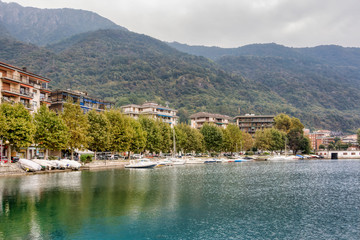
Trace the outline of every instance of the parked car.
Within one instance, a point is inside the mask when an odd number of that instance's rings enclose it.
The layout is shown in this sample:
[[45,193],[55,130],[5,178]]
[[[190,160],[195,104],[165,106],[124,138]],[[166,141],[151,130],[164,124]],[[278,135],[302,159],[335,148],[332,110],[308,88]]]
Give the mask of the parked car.
[[7,163],[8,162],[8,158],[5,156],[0,156],[0,161],[3,163]]

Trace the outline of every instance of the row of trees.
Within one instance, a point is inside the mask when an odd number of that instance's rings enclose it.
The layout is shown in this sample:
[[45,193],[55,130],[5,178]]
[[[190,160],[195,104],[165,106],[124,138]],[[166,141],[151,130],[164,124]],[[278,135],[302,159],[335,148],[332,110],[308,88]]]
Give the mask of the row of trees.
[[107,151],[116,152],[131,152],[138,153],[146,151],[153,153],[169,153],[173,151],[173,139],[176,139],[176,148],[184,153],[191,152],[202,152],[206,151],[213,152],[225,151],[232,152],[250,149],[253,145],[251,136],[240,131],[235,125],[231,125],[225,130],[212,125],[205,125],[200,130],[192,128],[185,124],[178,124],[173,130],[169,124],[150,118],[142,117],[137,120],[123,114],[118,110],[111,110],[100,113],[93,110],[84,115],[80,105],[69,103],[64,104],[63,112],[59,115],[43,106],[32,116],[21,103],[13,105],[6,103],[0,104],[0,138],[9,141],[9,154],[12,146],[17,150],[28,147],[33,144],[40,148],[48,150],[63,150],[68,149],[71,153],[72,158],[75,149],[81,149],[85,148],[97,152]]
[[[234,152],[250,150],[254,147],[261,150],[268,150],[272,151],[284,149],[286,143],[295,153],[299,150],[309,151],[309,140],[303,134],[303,126],[298,118],[291,118],[283,113],[275,117],[274,128],[256,132],[254,140],[250,134],[242,132],[237,126],[231,124],[225,129],[213,125],[205,124],[200,130],[194,129],[183,123],[179,124],[172,129],[169,124],[151,118],[141,117],[137,120],[123,114],[118,110],[111,110],[100,113],[93,110],[84,115],[80,105],[68,103],[64,104],[63,112],[59,115],[43,106],[33,116],[20,104],[11,105],[7,103],[0,104],[0,138],[8,140],[13,148],[18,149],[28,147],[33,144],[40,148],[48,150],[63,150],[68,149],[71,153],[72,158],[75,149],[88,149],[95,152],[109,151],[114,152],[129,152],[140,153],[146,151],[152,153],[168,153],[173,152],[173,139],[176,139],[176,148],[184,153],[193,152]],[[44,156],[47,157],[47,150]]]
[[298,118],[292,117],[292,118],[285,114],[278,114],[274,119],[274,127],[266,129],[262,131],[257,131],[255,135],[255,142],[254,146],[261,150],[270,150],[268,151],[284,150],[287,146],[295,154],[299,151],[310,153],[311,144],[310,143],[310,139],[304,135],[303,128],[304,130],[304,126]]

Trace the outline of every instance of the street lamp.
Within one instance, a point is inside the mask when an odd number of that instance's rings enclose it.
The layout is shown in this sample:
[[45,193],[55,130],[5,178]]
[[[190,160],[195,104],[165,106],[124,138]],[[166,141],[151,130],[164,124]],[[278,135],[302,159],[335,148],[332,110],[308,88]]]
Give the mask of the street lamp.
[[[1,140],[0,145],[0,155],[1,163],[3,160],[3,146],[4,142],[2,138]],[[9,142],[7,139],[5,142],[5,145],[8,145],[9,143]]]

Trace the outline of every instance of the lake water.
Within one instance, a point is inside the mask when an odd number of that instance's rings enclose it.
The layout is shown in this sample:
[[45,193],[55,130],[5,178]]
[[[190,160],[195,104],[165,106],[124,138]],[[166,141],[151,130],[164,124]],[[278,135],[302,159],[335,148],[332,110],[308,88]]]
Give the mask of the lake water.
[[316,161],[273,162],[257,162],[178,166],[155,169],[132,170],[126,169],[74,172],[0,178],[0,239],[207,239],[360,239],[360,160],[340,160],[332,161],[322,160]]

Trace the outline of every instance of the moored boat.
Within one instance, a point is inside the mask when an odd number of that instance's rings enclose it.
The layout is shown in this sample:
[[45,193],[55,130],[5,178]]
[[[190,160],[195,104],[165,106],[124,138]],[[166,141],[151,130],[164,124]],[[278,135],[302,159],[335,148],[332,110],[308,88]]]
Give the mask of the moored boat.
[[81,166],[82,165],[78,162],[73,160],[64,159],[61,159],[60,162],[62,162],[67,166],[65,167],[73,170],[78,170]]
[[156,164],[158,163],[150,161],[149,159],[143,158],[144,159],[135,160],[131,160],[130,163],[131,164],[125,165],[125,168],[152,168],[158,165]]
[[175,158],[169,158],[169,159],[172,163],[174,165],[183,165],[187,162],[186,161],[185,159]]
[[39,164],[27,159],[19,159],[19,163],[21,167],[22,168],[26,171],[28,172],[32,172],[41,171],[42,169],[41,165],[39,165]]

